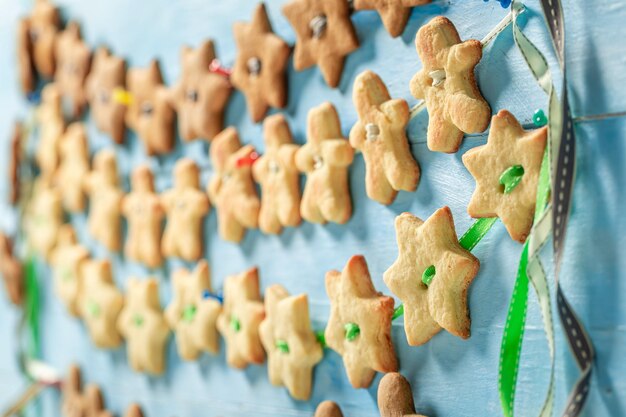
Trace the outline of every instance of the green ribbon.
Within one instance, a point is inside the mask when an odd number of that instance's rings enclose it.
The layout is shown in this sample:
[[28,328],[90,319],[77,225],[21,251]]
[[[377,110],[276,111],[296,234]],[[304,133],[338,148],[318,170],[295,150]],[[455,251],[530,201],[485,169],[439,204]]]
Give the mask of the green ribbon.
[[349,341],[353,341],[359,336],[360,332],[360,328],[357,324],[353,323],[347,323],[344,325],[345,333],[345,338]]
[[289,346],[286,340],[278,339],[275,341],[275,345],[278,350],[283,353],[288,354],[290,350],[289,351]]
[[192,304],[189,305],[188,305],[183,309],[182,316],[183,321],[189,323],[193,321],[197,311],[197,310],[196,306]]
[[236,316],[231,316],[230,322],[230,326],[233,331],[238,332],[241,330],[241,325],[240,320],[235,317]]
[[436,272],[436,269],[434,265],[430,265],[423,273],[422,278],[422,283],[426,285],[427,286],[429,286],[435,276]]
[[41,354],[41,346],[39,330],[40,304],[40,296],[38,286],[38,282],[36,274],[36,266],[33,256],[28,256],[25,267],[25,307],[26,321],[30,334],[30,338],[27,349],[27,355],[33,358],[38,358]]
[[499,179],[499,183],[504,186],[503,193],[507,194],[511,193],[521,181],[524,174],[524,168],[520,165],[513,165],[505,170],[501,175]]

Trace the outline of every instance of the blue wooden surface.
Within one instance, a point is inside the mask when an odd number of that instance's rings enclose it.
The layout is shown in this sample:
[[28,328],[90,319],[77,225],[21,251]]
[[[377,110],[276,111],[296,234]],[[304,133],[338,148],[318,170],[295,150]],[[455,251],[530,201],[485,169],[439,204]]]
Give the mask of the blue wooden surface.
[[[349,173],[355,214],[346,226],[319,226],[306,223],[277,237],[251,231],[240,246],[223,242],[217,237],[215,211],[206,222],[206,253],[217,288],[226,275],[258,264],[263,287],[280,282],[292,293],[309,293],[315,327],[322,328],[329,312],[322,278],[328,269],[340,269],[352,254],[365,254],[377,289],[387,293],[381,275],[397,256],[393,218],[405,210],[425,218],[443,204],[451,207],[459,234],[472,223],[465,210],[475,184],[461,163],[461,153],[485,141],[485,133],[468,138],[456,155],[433,154],[425,146],[426,117],[419,117],[408,127],[412,149],[422,168],[422,181],[416,193],[400,193],[394,204],[386,208],[366,198],[364,190],[364,163],[358,155]],[[81,323],[69,317],[52,293],[48,268],[42,263],[39,268],[43,292],[42,321],[44,359],[63,370],[74,360],[83,366],[87,380],[102,384],[109,407],[119,414],[133,400],[143,405],[149,417],[192,416],[309,416],[318,402],[328,398],[339,402],[348,416],[376,416],[376,393],[379,377],[368,391],[350,388],[339,356],[329,350],[316,370],[311,402],[292,401],[285,390],[268,384],[266,366],[253,366],[242,372],[226,367],[223,350],[218,357],[203,356],[198,362],[182,363],[171,339],[168,346],[168,372],[163,378],[153,378],[131,372],[123,348],[112,352],[94,350]],[[589,330],[599,354],[586,416],[626,416],[626,378],[626,308],[622,298],[626,295],[626,259],[620,254],[626,242],[626,223],[624,219],[626,167],[626,117],[577,123],[578,169],[562,283]],[[474,251],[481,261],[481,271],[470,290],[472,337],[465,342],[443,332],[423,347],[407,347],[401,323],[394,323],[393,335],[403,374],[411,380],[419,412],[432,416],[500,415],[497,374],[500,340],[521,246],[512,241],[499,223]],[[144,66],[154,57],[161,59],[166,82],[173,83],[179,75],[179,49],[182,44],[198,45],[206,36],[216,39],[218,56],[227,64],[233,63],[235,52],[230,26],[234,20],[249,20],[256,1],[59,0],[64,16],[82,22],[84,35],[91,46],[106,44],[134,65]],[[387,84],[392,95],[413,102],[407,83],[420,66],[412,41],[417,29],[435,15],[444,14],[455,23],[463,38],[481,38],[506,14],[496,1],[439,1],[414,11],[402,38],[390,39],[374,12],[359,12],[352,17],[362,46],[348,58],[339,90],[327,89],[317,68],[296,74],[290,66],[288,118],[297,142],[304,142],[306,114],[309,109],[327,99],[337,106],[345,135],[357,117],[350,98],[353,78],[363,69],[374,69]],[[576,117],[626,111],[625,33],[626,5],[622,0],[566,1],[568,64],[573,110]],[[507,30],[488,48],[477,72],[482,89],[494,112],[505,107],[527,123],[536,108],[546,107],[546,97],[532,79]],[[16,19],[30,8],[31,1],[0,0],[0,129],[1,135],[0,170],[5,173],[7,141],[14,118],[30,114],[18,90],[14,43]],[[532,292],[518,388],[518,416],[536,415],[548,380],[547,346],[536,303]],[[147,158],[133,134],[125,146],[115,146],[124,176],[139,161],[147,161],[156,169],[158,190],[171,186],[171,168],[178,157],[188,155],[203,166],[203,184],[211,173],[207,143],[178,144],[175,153],[162,158]],[[14,329],[20,317],[3,294],[0,298],[0,409],[24,387],[16,366]],[[261,126],[250,123],[242,94],[234,93],[228,108],[226,122],[238,126],[243,140],[263,149]],[[561,406],[578,373],[558,328],[557,335],[557,406]],[[529,0],[524,32],[546,52],[552,51],[537,1]],[[284,0],[269,0],[268,8],[275,31],[292,44],[296,36],[279,10]],[[116,281],[122,288],[128,276],[148,276],[148,271],[113,254]],[[86,235],[86,217],[81,215],[71,217],[81,239],[98,258],[110,256]],[[171,297],[168,273],[181,263],[169,260],[166,268],[157,272],[164,306]],[[15,227],[15,214],[4,203],[0,208],[0,228],[11,232]],[[91,151],[115,145],[89,125]],[[48,393],[43,408],[45,416],[58,416],[59,397]],[[0,182],[0,195],[6,195],[6,180]],[[554,73],[558,73],[553,54],[549,54]]]

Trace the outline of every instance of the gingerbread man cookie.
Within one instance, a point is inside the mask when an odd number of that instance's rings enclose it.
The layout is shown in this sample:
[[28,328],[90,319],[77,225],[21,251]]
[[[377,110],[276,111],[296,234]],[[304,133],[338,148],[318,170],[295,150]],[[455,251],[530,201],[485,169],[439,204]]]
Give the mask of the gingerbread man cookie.
[[87,249],[78,243],[74,229],[71,225],[67,224],[61,227],[58,233],[58,241],[55,248],[52,252],[50,262],[53,270],[54,286],[56,294],[64,304],[68,312],[73,316],[78,317],[80,314],[79,303],[83,287],[83,273],[82,269],[84,264],[89,258],[89,253]]
[[62,109],[61,96],[58,88],[55,83],[51,83],[42,88],[42,100],[36,112],[36,118],[39,124],[39,142],[36,149],[35,158],[41,172],[41,176],[48,177],[52,177],[58,167],[60,158],[60,142],[65,129],[65,123]]
[[284,109],[287,103],[286,69],[290,50],[289,45],[273,33],[264,3],[260,3],[255,9],[252,22],[248,23],[238,22],[233,25],[233,30],[238,52],[231,77],[232,84],[245,95],[250,115],[254,122],[261,121],[270,106]]
[[141,165],[133,171],[131,181],[131,191],[122,199],[122,214],[127,219],[128,227],[128,232],[125,245],[125,256],[132,260],[143,263],[150,268],[155,268],[161,265],[163,260],[161,252],[161,234],[164,212],[159,196],[155,193],[153,175],[149,167],[145,165]]
[[258,156],[251,145],[242,146],[235,128],[229,127],[219,134],[215,139],[210,148],[210,155],[214,170],[214,174],[208,185],[207,192],[217,211],[218,221],[218,230],[221,237],[227,241],[238,242],[242,240],[247,228],[257,228],[259,219],[260,203],[253,180],[251,166]]
[[113,417],[111,413],[105,409],[104,400],[100,388],[94,384],[89,384],[83,389],[80,369],[76,365],[72,365],[64,380],[62,387],[63,400],[61,413],[65,417]]
[[265,154],[259,158],[253,166],[252,171],[255,181],[259,183],[262,189],[262,197],[259,218],[259,227],[265,234],[277,234],[281,232],[283,226],[297,226],[301,223],[300,206],[300,174],[295,164],[295,154],[299,146],[293,143],[293,139],[286,120],[283,115],[277,114],[265,118],[264,125]]
[[83,184],[85,178],[89,172],[89,154],[86,130],[84,125],[78,121],[70,124],[60,141],[60,163],[57,180],[62,195],[64,208],[71,212],[82,212],[85,208],[85,192]]
[[297,39],[294,54],[294,67],[298,71],[308,68],[317,63],[327,84],[333,88],[338,86],[343,68],[346,55],[357,49],[359,45],[355,30],[350,18],[351,12],[347,0],[294,0],[283,6],[283,12],[296,32]]
[[350,258],[342,272],[334,270],[328,272],[325,278],[326,290],[331,302],[331,313],[325,332],[325,339],[328,346],[342,356],[349,380],[354,388],[365,388],[369,387],[377,371],[385,373],[397,371],[398,364],[391,338],[391,323],[394,312],[394,299],[375,291],[364,256],[358,255]]
[[413,157],[406,134],[406,127],[409,121],[409,108],[407,102],[401,99],[392,100],[385,85],[378,75],[367,69],[356,78],[353,91],[353,101],[360,118],[350,131],[350,143],[356,149],[360,150],[363,154],[366,166],[366,193],[372,199],[386,205],[391,204],[400,190],[409,191],[415,191],[420,177],[420,171],[419,166]]
[[354,151],[349,142],[343,138],[339,118],[335,107],[329,103],[325,103],[309,111],[307,126],[307,143],[296,152],[296,165],[300,171],[308,175],[301,203],[301,216],[309,222],[322,224],[328,221],[343,224],[348,221],[352,213],[352,207],[348,183],[348,168],[354,157]]
[[467,304],[467,290],[478,272],[480,263],[470,252],[462,248],[458,241],[451,212],[447,206],[437,210],[425,222],[409,213],[403,213],[395,219],[396,235],[399,253],[398,257],[394,263],[384,274],[383,279],[387,286],[404,303],[404,327],[409,345],[415,346],[424,344],[443,328],[455,335],[465,339],[470,336],[470,322]]
[[33,196],[27,207],[25,215],[25,228],[29,243],[37,252],[48,260],[52,250],[57,242],[57,236],[60,228],[63,223],[63,214],[61,194],[56,186],[52,185],[50,180],[44,177],[41,177],[35,180],[33,188]]
[[13,130],[10,141],[8,171],[9,193],[8,200],[10,204],[15,205],[18,203],[20,196],[20,168],[22,157],[22,147],[21,143],[24,132],[22,123],[16,120]]
[[537,185],[547,138],[547,127],[530,131],[525,131],[512,114],[504,109],[492,118],[487,144],[471,149],[462,156],[463,162],[476,181],[476,187],[468,207],[469,216],[481,218],[497,216],[501,219],[512,239],[522,242],[526,240],[532,226],[535,210]]
[[211,281],[208,263],[202,259],[198,264],[193,272],[183,269],[176,271],[173,276],[174,297],[164,313],[171,330],[175,332],[178,351],[180,356],[185,360],[195,360],[203,352],[217,354],[219,350],[219,339],[216,325],[218,316],[221,311],[221,304],[212,294]]
[[397,37],[401,35],[405,28],[412,9],[414,7],[426,4],[431,2],[431,0],[354,0],[354,10],[376,10],[379,14],[386,29],[392,37]]
[[224,76],[212,71],[211,64],[216,58],[213,41],[208,39],[195,50],[183,45],[181,52],[182,76],[172,92],[174,105],[178,114],[179,134],[185,142],[201,138],[211,141],[223,128],[224,110],[232,91],[232,87],[229,80]]
[[14,248],[13,241],[3,233],[0,233],[0,273],[4,281],[6,291],[10,301],[15,305],[21,305],[24,297],[24,290],[23,269],[21,261],[14,255]]
[[169,330],[159,302],[158,281],[153,278],[139,280],[131,277],[128,282],[125,305],[120,314],[117,325],[119,331],[127,342],[127,355],[132,369],[138,372],[145,372],[156,375],[163,373],[165,366],[165,347]]
[[262,343],[268,356],[268,370],[270,382],[274,385],[285,385],[293,398],[300,400],[308,400],[311,394],[312,376],[313,367],[323,358],[323,351],[312,329],[309,314],[308,297],[304,294],[291,297],[282,286],[277,284],[267,288],[265,295],[265,303],[266,317],[260,325],[259,329]]
[[126,66],[124,59],[111,54],[107,48],[101,46],[95,53],[91,69],[85,81],[85,87],[87,98],[89,102],[91,115],[94,119],[99,130],[109,134],[116,143],[123,144],[125,135],[125,120],[126,104],[116,98],[116,92],[125,90]]
[[127,73],[126,84],[132,98],[126,113],[126,121],[129,127],[135,130],[143,143],[147,155],[164,154],[168,153],[174,148],[174,109],[170,103],[169,92],[168,88],[164,85],[158,61],[152,60],[147,68],[130,68]]
[[331,401],[324,401],[317,406],[316,411],[314,417],[343,417],[343,414],[339,406],[335,403]]
[[116,158],[114,150],[109,149],[103,149],[96,154],[93,161],[93,169],[85,178],[84,186],[90,202],[89,209],[89,231],[94,238],[111,251],[119,251],[121,247],[121,207],[124,194],[119,184]]
[[82,115],[87,103],[87,97],[85,87],[85,81],[89,73],[91,61],[91,51],[81,38],[79,23],[74,22],[70,22],[65,29],[58,36],[56,43],[55,50],[56,62],[55,81],[64,97],[70,101],[73,117],[77,118]]
[[459,149],[464,133],[476,133],[484,131],[488,125],[492,110],[481,94],[475,79],[474,70],[482,57],[482,43],[476,39],[462,42],[453,23],[445,17],[440,16],[433,19],[427,24],[421,27],[416,36],[415,41],[417,52],[422,62],[423,68],[410,80],[410,91],[415,98],[424,99],[429,113],[429,121],[427,137],[428,148],[433,151],[453,153]]
[[381,417],[424,417],[426,416],[416,414],[415,409],[413,395],[409,382],[400,373],[387,373],[381,380],[378,389],[378,406],[380,411]]
[[124,297],[113,281],[110,260],[87,260],[81,265],[82,289],[78,304],[79,312],[87,327],[92,340],[97,347],[108,349],[117,347],[122,343],[122,338],[117,328],[117,321],[124,304]]
[[217,327],[226,342],[226,353],[228,365],[241,370],[251,364],[260,364],[264,362],[265,356],[259,333],[259,327],[265,316],[265,311],[260,294],[258,269],[255,267],[237,275],[228,276],[224,283],[224,301],[222,311],[218,318]]
[[174,171],[174,187],[161,195],[162,206],[167,216],[167,220],[162,242],[162,254],[167,257],[176,256],[188,261],[198,260],[202,254],[202,237],[203,225],[202,221],[211,208],[207,194],[200,190],[199,177],[199,170],[195,162],[187,157],[177,161]]

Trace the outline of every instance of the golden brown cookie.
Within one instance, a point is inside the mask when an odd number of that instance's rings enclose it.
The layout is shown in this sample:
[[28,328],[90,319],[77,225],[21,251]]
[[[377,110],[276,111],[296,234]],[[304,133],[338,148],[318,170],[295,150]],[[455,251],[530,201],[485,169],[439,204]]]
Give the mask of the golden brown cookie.
[[84,186],[83,187],[84,180],[90,169],[89,162],[89,154],[86,128],[81,122],[75,122],[70,124],[60,140],[59,148],[60,152],[60,164],[56,180],[62,195],[64,208],[71,212],[82,212],[85,208],[86,202]]
[[166,225],[162,241],[162,254],[167,257],[178,257],[188,261],[198,260],[202,255],[203,220],[210,208],[209,200],[206,194],[201,190],[199,182],[199,170],[195,162],[188,158],[181,158],[176,164],[174,170],[174,187],[162,193],[161,198],[161,203],[167,217]]
[[350,258],[342,272],[334,270],[328,272],[325,278],[326,290],[331,303],[330,317],[325,332],[325,339],[328,346],[342,356],[350,383],[355,388],[368,388],[377,372],[397,372],[398,364],[391,337],[391,323],[394,312],[394,299],[375,291],[364,256],[357,255]]
[[[55,70],[55,60],[54,47],[60,25],[60,18],[58,10],[52,3],[46,0],[37,0],[34,5],[31,15],[20,20],[18,27],[18,49],[21,79],[25,80],[26,73],[30,72],[31,82],[30,89],[24,88],[25,93],[33,90],[35,86],[36,74],[40,75],[45,78],[51,78]],[[21,55],[28,53],[28,59]],[[23,87],[29,86],[23,82]],[[34,69],[37,74],[33,73]]]
[[287,387],[291,396],[298,400],[308,400],[311,394],[312,376],[313,367],[320,362],[323,356],[323,351],[312,329],[309,314],[308,298],[305,293],[292,297],[281,285],[275,284],[266,289],[265,296],[265,302],[266,318],[261,322],[259,331],[263,345],[268,356],[268,366],[269,380],[274,385]]
[[79,303],[83,288],[83,265],[89,258],[89,251],[83,246],[79,244],[73,226],[66,224],[59,229],[57,243],[51,255],[50,263],[53,271],[54,287],[56,293],[65,306],[67,310],[72,316],[79,317],[80,315]]
[[112,417],[111,413],[105,409],[104,400],[100,388],[94,384],[89,384],[83,390],[82,385],[80,369],[76,365],[72,365],[69,370],[63,382],[62,389],[62,395],[63,395],[61,412],[64,417]]
[[294,53],[294,66],[297,72],[318,64],[327,84],[333,88],[338,86],[344,65],[345,57],[358,48],[359,44],[354,27],[350,18],[351,12],[347,0],[294,0],[282,7],[283,13],[290,22],[297,36]]
[[85,81],[89,73],[91,61],[91,52],[88,46],[84,42],[81,37],[79,24],[75,22],[70,22],[66,27],[58,36],[55,46],[56,67],[55,76],[55,81],[61,93],[70,103],[73,117],[77,118],[81,116],[87,104],[87,98],[85,86]]
[[89,231],[93,238],[98,241],[110,251],[119,251],[121,247],[122,230],[121,217],[122,201],[124,193],[119,184],[117,165],[115,153],[112,149],[104,149],[95,154],[93,161],[93,170],[85,178],[84,184],[85,190],[89,197]]
[[8,200],[11,205],[15,205],[18,203],[20,196],[20,168],[22,157],[22,137],[24,134],[24,129],[22,123],[19,121],[15,121],[13,130],[10,141],[8,168],[7,176],[9,188],[9,193]]
[[451,212],[447,206],[437,210],[425,222],[409,213],[403,213],[395,219],[396,236],[399,254],[395,262],[384,274],[383,279],[387,286],[404,303],[404,327],[409,345],[415,346],[424,344],[443,328],[454,335],[466,339],[470,336],[470,321],[467,303],[467,290],[478,272],[480,263],[470,252],[462,248],[458,241]]
[[147,155],[164,154],[168,153],[174,148],[174,109],[170,102],[168,88],[164,85],[158,61],[152,60],[146,68],[130,68],[127,73],[126,84],[132,98],[126,112],[126,121],[128,126],[136,131],[143,143]]
[[61,139],[65,130],[65,123],[63,114],[60,91],[54,82],[43,87],[41,103],[36,111],[36,119],[39,125],[39,141],[35,155],[35,159],[39,167],[41,176],[50,178],[56,173],[60,160],[60,145]]
[[392,37],[400,36],[404,30],[413,7],[423,5],[431,2],[431,0],[354,0],[354,10],[376,10],[379,14],[386,29]]
[[238,22],[234,23],[233,30],[238,52],[231,77],[231,81],[236,88],[242,91],[246,98],[249,113],[254,122],[261,121],[270,106],[284,109],[287,103],[286,69],[290,50],[289,44],[274,34],[264,4],[260,3],[255,9],[253,18],[251,23]]
[[410,384],[400,373],[387,373],[381,380],[378,389],[378,405],[381,417],[424,417],[426,416],[416,414],[415,409],[413,395]]
[[150,268],[155,268],[161,265],[163,260],[161,252],[161,235],[164,212],[159,196],[155,193],[153,175],[149,167],[145,165],[140,165],[133,171],[131,179],[131,191],[122,199],[122,214],[127,219],[128,229],[125,245],[125,256],[131,260],[143,263]]
[[216,207],[218,219],[218,230],[221,237],[225,240],[239,243],[243,238],[246,229],[257,228],[260,208],[260,203],[252,176],[252,165],[258,156],[252,145],[242,146],[235,128],[229,127],[219,134],[212,143],[210,150],[210,155],[214,170],[214,174],[208,185],[207,191],[212,203]]
[[261,298],[259,282],[258,269],[255,267],[237,275],[228,276],[224,283],[224,301],[222,311],[218,318],[217,327],[226,343],[226,355],[228,364],[235,368],[242,369],[251,364],[260,364],[264,362],[265,356],[259,333],[259,325],[265,317],[265,310]]
[[391,99],[387,89],[380,77],[367,69],[356,78],[353,90],[353,101],[357,111],[359,119],[350,132],[350,144],[363,153],[366,166],[366,176],[365,181],[367,195],[372,199],[386,205],[391,204],[400,190],[409,191],[415,191],[420,177],[420,169],[412,154],[406,134],[406,127],[409,121],[409,108],[407,102],[401,99]]
[[30,23],[28,18],[23,18],[18,21],[16,34],[17,46],[16,46],[19,77],[22,92],[26,94],[31,93],[36,89],[37,75],[33,60],[33,47],[30,35]]
[[10,301],[16,306],[22,304],[24,296],[24,283],[22,262],[14,255],[14,245],[12,240],[4,234],[0,232],[0,273],[4,281],[6,291]]
[[522,242],[526,240],[532,226],[535,210],[537,185],[547,138],[547,127],[529,131],[524,130],[512,114],[505,110],[501,110],[492,119],[487,144],[471,149],[463,155],[463,162],[476,181],[476,187],[468,207],[468,213],[473,217],[500,217],[512,239]]
[[348,221],[352,213],[352,207],[348,183],[348,168],[354,157],[354,151],[349,142],[343,138],[339,118],[335,107],[329,103],[324,103],[319,106],[310,110],[308,114],[307,131],[307,143],[296,152],[296,165],[300,171],[306,174],[307,178],[301,203],[301,216],[309,222],[322,224],[328,221],[343,224]]
[[227,78],[211,70],[211,64],[216,58],[213,40],[204,41],[196,50],[184,45],[181,50],[181,58],[182,74],[180,79],[174,87],[172,92],[173,100],[178,116],[179,134],[184,141],[199,139],[212,140],[223,128],[225,108],[232,91],[231,83]]
[[111,54],[107,48],[101,47],[95,52],[90,72],[85,81],[86,96],[90,106],[90,113],[93,118],[98,129],[110,135],[117,144],[123,144],[125,136],[125,122],[126,104],[115,98],[118,91],[123,91],[125,87],[126,71],[126,65],[124,59]]
[[158,281],[154,278],[148,278],[140,280],[131,277],[128,281],[125,304],[119,317],[117,325],[119,331],[127,342],[127,354],[130,365],[133,370],[158,375],[163,373],[165,369],[165,348],[169,330],[159,302]]
[[415,39],[417,52],[422,62],[422,68],[410,81],[411,94],[416,98],[425,100],[429,115],[427,142],[429,150],[450,153],[454,153],[459,149],[464,133],[478,133],[484,131],[488,126],[491,113],[490,107],[482,96],[475,79],[474,70],[482,57],[482,43],[476,39],[462,42],[456,29],[452,22],[443,16],[438,16],[420,28]]
[[170,327],[175,334],[178,351],[181,358],[188,361],[197,359],[202,352],[210,353],[216,355],[219,351],[219,338],[216,325],[218,316],[221,311],[221,304],[212,294],[210,274],[208,263],[202,259],[194,270],[180,269],[174,272],[172,281],[174,294],[171,302],[164,313]]
[[134,403],[133,402],[126,410],[124,417],[144,417],[144,413],[143,413],[141,408],[138,404]]
[[59,189],[44,177],[40,177],[35,180],[33,188],[33,195],[26,209],[24,220],[26,233],[29,245],[37,252],[46,259],[49,260],[52,251],[57,242],[57,237],[60,228],[63,223],[63,216],[62,199]]
[[343,414],[339,406],[335,403],[331,401],[324,401],[317,406],[316,411],[314,417],[343,417]]
[[262,190],[261,197],[261,206],[259,216],[259,227],[265,234],[277,234],[281,232],[283,226],[297,226],[301,223],[300,206],[300,174],[295,164],[295,155],[300,146],[293,143],[293,139],[287,122],[283,115],[277,114],[267,117],[264,121],[264,130],[265,152],[254,164],[252,168],[253,177],[260,185]]

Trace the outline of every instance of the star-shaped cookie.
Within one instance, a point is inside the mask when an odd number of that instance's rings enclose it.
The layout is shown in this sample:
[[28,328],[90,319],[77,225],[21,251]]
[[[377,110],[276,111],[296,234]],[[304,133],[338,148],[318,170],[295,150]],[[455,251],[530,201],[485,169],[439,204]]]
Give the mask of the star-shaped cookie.
[[69,370],[64,380],[62,387],[62,393],[63,397],[61,410],[63,417],[112,417],[112,414],[106,410],[103,397],[100,388],[94,384],[90,384],[83,388],[82,385],[81,371],[76,365],[72,365]]
[[265,234],[277,234],[281,232],[283,226],[297,226],[301,223],[300,206],[300,174],[295,164],[295,154],[299,146],[293,143],[293,139],[287,122],[283,115],[277,114],[267,117],[264,121],[264,130],[265,152],[253,165],[252,171],[255,181],[260,184],[262,190],[261,197],[261,206],[259,216],[259,227]]
[[20,175],[20,168],[22,160],[22,137],[24,134],[24,130],[22,122],[16,121],[11,135],[9,152],[8,171],[8,177],[9,193],[8,200],[11,205],[15,205],[19,202],[21,188]]
[[459,149],[464,133],[479,133],[487,128],[491,114],[491,108],[482,96],[475,79],[474,70],[482,57],[482,43],[476,39],[462,42],[456,29],[452,22],[443,16],[438,16],[420,28],[415,39],[417,52],[422,62],[422,68],[410,81],[411,94],[416,98],[425,100],[429,115],[427,138],[428,148],[433,151],[453,153]]
[[202,221],[210,209],[209,198],[200,188],[199,179],[199,170],[195,162],[188,158],[181,158],[176,164],[174,170],[174,187],[162,193],[161,198],[161,203],[167,217],[166,225],[162,241],[162,254],[167,257],[175,256],[188,261],[198,260],[202,254],[202,236],[203,226]]
[[65,129],[65,123],[62,109],[61,96],[58,88],[55,83],[49,83],[42,90],[42,98],[41,103],[36,111],[36,118],[39,125],[39,140],[35,155],[35,159],[39,167],[41,176],[51,178],[58,168],[60,157],[60,142]]
[[52,184],[50,180],[45,177],[40,177],[34,181],[33,192],[33,196],[27,207],[24,220],[25,224],[25,230],[28,237],[28,241],[35,251],[45,258],[49,260],[51,252],[57,242],[57,236],[60,228],[63,223],[63,213],[61,195],[57,187]]
[[343,414],[339,406],[335,402],[329,401],[324,401],[317,406],[316,411],[314,417],[343,417]]
[[68,126],[60,141],[60,164],[57,176],[57,181],[62,195],[64,208],[71,212],[82,212],[85,208],[85,192],[83,184],[85,178],[89,172],[89,153],[86,130],[85,126],[79,122],[74,122]]
[[[25,89],[26,93],[32,91],[35,87],[35,81],[37,74],[45,78],[52,78],[55,68],[55,60],[54,47],[60,25],[60,18],[58,9],[50,2],[46,0],[37,0],[34,5],[31,15],[20,20],[19,29],[20,33],[18,47],[18,54],[22,55],[25,51],[28,55],[28,59],[20,59],[20,72],[30,72],[30,76],[32,81],[30,89]],[[22,49],[26,44],[27,50]],[[28,87],[24,83],[23,87]],[[32,72],[35,70],[36,74]]]
[[14,255],[13,241],[3,233],[0,233],[0,273],[4,281],[6,291],[10,301],[16,306],[22,304],[24,295],[23,269],[21,261]]
[[258,269],[255,267],[237,275],[228,276],[224,283],[224,301],[222,311],[218,318],[217,327],[226,343],[226,355],[228,364],[235,368],[242,369],[251,364],[260,364],[264,362],[265,356],[259,333],[259,325],[265,317],[265,310],[260,296]]
[[89,229],[91,236],[111,251],[119,251],[121,247],[121,209],[124,193],[119,184],[117,165],[115,153],[112,149],[103,149],[96,154],[93,160],[93,169],[85,178],[84,186],[89,198]]
[[380,77],[367,69],[356,78],[353,90],[353,101],[357,111],[359,119],[350,132],[350,145],[362,152],[366,166],[366,176],[365,181],[367,195],[372,199],[386,205],[391,204],[400,190],[409,191],[415,191],[420,177],[420,171],[419,166],[413,157],[406,134],[406,126],[409,121],[409,108],[407,102],[401,99],[391,99],[387,89]]
[[381,380],[378,389],[377,400],[378,398],[378,406],[381,417],[424,417],[426,416],[416,414],[415,409],[412,389],[408,381],[399,373],[393,372],[385,375]]
[[208,263],[202,259],[194,270],[180,269],[173,274],[173,286],[174,294],[171,302],[164,313],[170,327],[175,334],[178,351],[182,359],[190,361],[197,359],[202,352],[217,354],[219,350],[219,339],[216,325],[218,316],[221,311],[221,303],[213,297]]
[[111,54],[107,48],[101,47],[95,52],[91,69],[85,81],[85,88],[90,107],[90,113],[93,118],[98,129],[110,135],[115,142],[122,145],[125,135],[125,122],[126,104],[115,98],[116,91],[125,89],[126,65],[124,59]]
[[74,22],[70,22],[62,32],[57,37],[55,48],[56,64],[55,81],[61,93],[71,104],[72,114],[74,118],[80,117],[86,106],[87,102],[87,97],[85,87],[85,81],[89,73],[91,61],[91,51],[81,38],[79,23]]
[[395,219],[396,236],[399,254],[395,262],[384,274],[383,279],[387,286],[404,303],[404,327],[409,345],[415,346],[424,344],[443,328],[454,335],[465,339],[470,336],[470,321],[467,303],[467,290],[478,272],[480,263],[470,252],[462,248],[458,241],[451,212],[448,207],[443,207],[434,212],[425,222],[409,213],[403,213]]
[[335,107],[329,103],[324,103],[319,106],[310,110],[308,114],[307,129],[307,143],[296,152],[296,165],[300,171],[306,174],[307,178],[301,203],[301,214],[304,219],[310,222],[323,224],[329,221],[341,224],[346,223],[352,215],[352,207],[348,183],[348,168],[354,157],[354,151],[349,142],[343,138],[339,118]]
[[154,190],[154,177],[149,167],[145,165],[140,165],[132,172],[131,183],[131,191],[122,199],[122,214],[127,219],[128,229],[124,252],[126,257],[132,260],[143,263],[150,268],[155,268],[161,265],[163,260],[161,252],[161,239],[162,223],[164,216],[164,211],[159,197]]
[[398,364],[391,338],[391,323],[394,310],[394,299],[375,291],[364,256],[357,255],[350,258],[342,272],[334,270],[328,272],[325,278],[326,290],[331,303],[330,317],[325,332],[325,339],[328,346],[342,356],[349,380],[354,388],[368,388],[377,372],[396,372]]
[[250,115],[254,122],[261,121],[270,106],[280,108],[285,108],[287,100],[286,68],[290,50],[290,46],[273,32],[264,4],[260,3],[255,9],[253,18],[251,23],[238,22],[234,23],[233,30],[238,52],[231,77],[232,84],[245,95]]
[[133,98],[130,103],[126,113],[126,120],[129,127],[135,130],[143,143],[147,155],[168,154],[174,148],[174,109],[170,102],[170,96],[168,88],[164,85],[158,61],[152,60],[146,68],[132,68],[128,70],[126,81],[128,90]]
[[127,355],[131,368],[138,372],[145,372],[155,375],[162,374],[165,368],[165,347],[169,330],[159,302],[158,281],[154,278],[148,278],[140,280],[136,278],[129,278],[128,283],[125,304],[117,322],[118,330],[127,342]]
[[182,74],[177,84],[173,87],[172,100],[178,114],[179,133],[184,142],[202,138],[211,141],[223,128],[224,111],[232,91],[232,86],[227,78],[211,70],[211,64],[216,58],[213,41],[207,40],[194,50],[186,45],[181,48],[181,60]]
[[283,13],[290,22],[296,33],[297,39],[294,52],[294,66],[296,70],[300,71],[318,64],[325,80],[329,87],[338,87],[346,56],[358,48],[359,44],[354,27],[350,18],[351,12],[347,0],[294,0],[283,6]]
[[263,345],[268,356],[268,370],[270,382],[274,385],[283,385],[287,387],[291,396],[298,400],[308,400],[311,394],[312,376],[313,367],[323,358],[323,351],[312,329],[309,314],[308,297],[304,294],[292,296],[281,286],[277,284],[266,289],[265,296],[265,303],[266,317],[260,325],[260,334]]
[[354,6],[355,10],[376,10],[379,14],[386,29],[392,37],[400,36],[404,30],[413,7],[423,5],[431,2],[431,0],[354,0]]
[[238,134],[235,128],[229,127],[219,134],[211,144],[210,155],[214,170],[214,174],[208,185],[207,191],[210,198],[217,211],[218,221],[218,231],[222,239],[233,242],[239,242],[243,239],[246,229],[258,228],[260,203],[252,175],[252,165],[257,155],[252,145],[241,146]]
[[122,338],[117,328],[117,321],[124,304],[124,297],[113,281],[110,260],[87,260],[81,265],[82,289],[78,303],[79,312],[86,325],[93,343],[100,348],[108,349],[117,347],[122,343]]
[[[512,239],[522,242],[526,240],[533,223],[538,179],[547,139],[547,127],[529,131],[524,130],[512,114],[504,109],[492,118],[487,144],[471,149],[463,155],[463,162],[476,181],[476,187],[468,207],[468,213],[473,217],[492,217],[497,216],[501,219]],[[513,179],[516,183],[510,190],[506,188],[502,176],[512,169],[519,170]]]
[[67,311],[73,316],[77,317],[80,315],[79,304],[83,286],[83,278],[82,267],[89,257],[89,253],[87,249],[78,243],[74,229],[71,225],[67,224],[61,227],[58,233],[58,241],[51,255],[50,263],[53,270],[54,287],[57,295],[66,307]]

